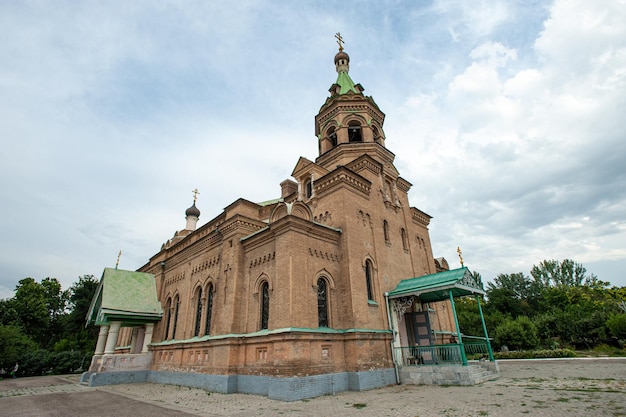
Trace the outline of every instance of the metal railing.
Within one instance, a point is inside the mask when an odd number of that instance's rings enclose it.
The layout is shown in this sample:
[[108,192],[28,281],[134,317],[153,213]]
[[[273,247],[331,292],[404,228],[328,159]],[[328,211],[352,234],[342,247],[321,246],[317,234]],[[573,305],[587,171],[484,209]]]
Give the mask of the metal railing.
[[[431,365],[454,364],[462,364],[461,344],[440,344],[442,345],[414,346],[395,348],[398,354],[397,358],[402,360],[402,365]],[[469,339],[474,339],[463,343],[464,353],[468,359],[477,359],[478,356],[482,357],[488,355],[488,348],[485,340],[477,337],[466,337]]]

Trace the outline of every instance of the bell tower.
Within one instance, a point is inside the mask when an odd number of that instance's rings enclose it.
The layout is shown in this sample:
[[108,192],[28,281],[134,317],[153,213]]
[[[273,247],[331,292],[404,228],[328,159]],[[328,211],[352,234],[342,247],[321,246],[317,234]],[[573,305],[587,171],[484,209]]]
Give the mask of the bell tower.
[[372,153],[373,148],[385,149],[385,138],[383,128],[385,115],[379,108],[372,98],[363,94],[364,88],[359,84],[355,84],[349,74],[350,57],[344,50],[342,37],[338,32],[336,36],[339,47],[339,51],[334,58],[335,67],[338,74],[336,82],[329,89],[330,95],[315,118],[315,133],[318,138],[319,146],[319,156],[316,162],[329,169],[339,164],[345,164],[347,158],[360,156],[364,153]]

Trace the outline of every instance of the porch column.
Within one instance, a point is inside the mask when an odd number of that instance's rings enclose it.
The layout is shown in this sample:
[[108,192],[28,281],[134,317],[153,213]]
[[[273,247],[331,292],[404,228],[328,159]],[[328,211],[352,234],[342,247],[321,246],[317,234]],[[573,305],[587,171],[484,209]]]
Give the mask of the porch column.
[[94,355],[102,355],[104,352],[105,344],[106,342],[109,329],[110,325],[101,325],[100,328],[99,332],[96,346],[95,350]]
[[135,353],[135,349],[137,342],[138,338],[139,328],[138,327],[134,327],[133,329],[132,327],[132,333],[129,352],[130,353],[132,354]]
[[145,331],[144,336],[143,345],[141,353],[148,353],[148,346],[151,342],[154,325],[154,324],[150,323],[145,325]]
[[451,304],[457,332],[460,349],[461,358],[463,366],[467,366],[467,359],[465,353],[462,337],[458,321],[453,294],[452,290],[449,291],[449,296]]
[[117,342],[118,334],[121,326],[121,322],[113,322],[110,326],[107,337],[106,341],[106,345],[104,353],[107,354],[115,354],[115,349]]
[[486,326],[481,306],[479,294],[477,294],[475,295],[480,315],[482,325],[484,333],[488,351],[489,359],[491,362],[495,361],[492,349],[488,335]]

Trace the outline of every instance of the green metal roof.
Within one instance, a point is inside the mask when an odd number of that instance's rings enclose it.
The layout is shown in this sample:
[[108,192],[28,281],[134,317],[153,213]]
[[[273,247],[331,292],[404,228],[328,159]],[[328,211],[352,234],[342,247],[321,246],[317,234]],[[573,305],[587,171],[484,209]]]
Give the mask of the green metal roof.
[[388,293],[390,298],[397,298],[407,296],[418,296],[421,302],[434,302],[449,299],[449,291],[452,291],[453,297],[458,297],[476,294],[485,294],[484,288],[481,280],[474,277],[467,267],[463,267],[458,269],[450,270],[434,274],[402,280],[394,290]]
[[351,91],[357,94],[359,93],[355,87],[355,84],[349,75],[346,71],[339,71],[337,80],[336,84],[340,86],[340,90],[339,94],[342,95],[347,93]]
[[155,277],[151,274],[139,272],[105,268],[102,277],[91,304],[87,317],[87,322],[98,325],[109,324],[115,320],[130,325],[148,323],[159,321],[163,314],[160,302],[157,297]]

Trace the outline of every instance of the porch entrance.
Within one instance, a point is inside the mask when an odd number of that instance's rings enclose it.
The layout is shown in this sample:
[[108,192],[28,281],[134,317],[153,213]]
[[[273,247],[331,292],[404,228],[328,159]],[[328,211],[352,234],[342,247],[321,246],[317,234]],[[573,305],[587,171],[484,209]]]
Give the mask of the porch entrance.
[[[396,357],[399,364],[414,365],[459,364],[467,367],[467,356],[487,358],[493,363],[494,359],[480,304],[480,296],[485,294],[482,283],[479,276],[475,276],[465,267],[461,268],[401,281],[395,289],[388,293],[389,309],[396,312],[397,324],[405,320],[406,333],[395,341]],[[474,296],[480,313],[484,336],[464,335],[459,327],[454,298]],[[445,314],[450,314],[454,321],[452,329],[437,327],[433,330],[431,326],[431,315],[438,319],[441,311],[431,308],[431,303],[450,301]],[[422,304],[417,309],[412,306]]]
[[419,364],[433,364],[437,361],[430,349],[419,349],[423,347],[430,347],[433,343],[431,335],[432,335],[429,313],[427,310],[418,312],[406,313],[405,316],[407,328],[407,333],[411,345],[417,347],[410,352],[410,353],[414,361]]

